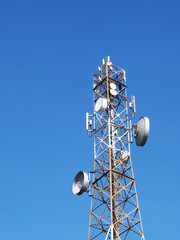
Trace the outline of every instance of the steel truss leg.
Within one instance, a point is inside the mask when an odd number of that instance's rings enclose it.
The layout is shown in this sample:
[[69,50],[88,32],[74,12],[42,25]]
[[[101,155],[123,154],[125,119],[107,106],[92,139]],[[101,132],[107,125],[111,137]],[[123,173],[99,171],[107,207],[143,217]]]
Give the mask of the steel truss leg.
[[[119,237],[115,239],[114,238],[114,233],[113,235],[114,231],[117,233],[115,228],[113,227],[115,226],[110,226],[107,233],[105,240],[107,240],[110,232],[111,232],[111,240],[121,240],[121,238]],[[142,240],[144,240],[143,238]]]

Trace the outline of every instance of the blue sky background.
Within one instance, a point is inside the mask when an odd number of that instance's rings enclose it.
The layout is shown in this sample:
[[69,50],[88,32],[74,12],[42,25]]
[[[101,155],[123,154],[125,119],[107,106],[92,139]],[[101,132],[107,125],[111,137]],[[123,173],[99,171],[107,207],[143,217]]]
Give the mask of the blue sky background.
[[1,1],[0,6],[0,240],[34,240],[87,239],[90,204],[90,198],[85,194],[80,197],[74,196],[71,191],[71,186],[74,176],[79,170],[90,171],[93,167],[93,138],[88,138],[85,129],[85,111],[92,112],[92,75],[100,64],[103,57],[110,55],[113,63],[127,70],[127,82],[130,87],[129,96],[133,93],[136,97],[136,106],[137,110],[136,121],[143,115],[148,116],[151,122],[150,136],[145,148],[138,148],[134,143],[131,149],[137,188],[146,240],[159,240],[180,239],[179,223],[180,207],[179,143],[180,95],[180,2],[175,0],[127,1],[54,1],[37,1]]

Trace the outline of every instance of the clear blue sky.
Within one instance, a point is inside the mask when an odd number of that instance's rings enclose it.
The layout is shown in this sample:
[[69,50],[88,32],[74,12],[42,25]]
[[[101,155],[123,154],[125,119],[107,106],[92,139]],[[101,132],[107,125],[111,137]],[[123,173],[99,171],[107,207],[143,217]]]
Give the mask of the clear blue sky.
[[74,196],[71,191],[71,186],[74,176],[79,170],[90,171],[93,167],[93,138],[88,138],[85,129],[85,111],[92,112],[92,75],[100,64],[103,57],[110,55],[113,63],[127,70],[127,82],[130,87],[129,94],[136,95],[136,105],[137,109],[136,122],[141,115],[149,116],[151,123],[150,135],[145,148],[137,148],[134,143],[131,149],[137,188],[146,240],[176,240],[180,239],[179,223],[180,207],[179,142],[180,96],[180,2],[175,0],[127,1],[59,1],[42,1],[38,0],[24,1],[6,1],[0,2],[0,240],[38,240],[87,239],[90,204],[90,200],[86,194],[81,197]]

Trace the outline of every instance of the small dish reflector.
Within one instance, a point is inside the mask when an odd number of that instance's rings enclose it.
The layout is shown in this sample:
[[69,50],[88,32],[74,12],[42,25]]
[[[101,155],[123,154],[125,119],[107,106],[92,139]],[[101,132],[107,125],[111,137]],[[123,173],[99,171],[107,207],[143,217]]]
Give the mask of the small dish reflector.
[[117,91],[114,89],[110,89],[110,91],[111,95],[116,96],[117,95]]
[[115,90],[117,86],[116,85],[115,83],[111,82],[110,84],[110,88]]
[[95,106],[95,111],[101,113],[103,113],[107,107],[107,99],[103,98],[99,98],[96,103]]
[[150,126],[150,122],[148,117],[141,117],[138,122],[137,124],[136,137],[135,135],[136,141],[136,145],[139,146],[144,146],[147,140],[149,133]]
[[86,191],[89,186],[89,181],[88,174],[86,172],[80,171],[75,177],[73,182],[72,189],[73,194],[78,195],[80,195]]

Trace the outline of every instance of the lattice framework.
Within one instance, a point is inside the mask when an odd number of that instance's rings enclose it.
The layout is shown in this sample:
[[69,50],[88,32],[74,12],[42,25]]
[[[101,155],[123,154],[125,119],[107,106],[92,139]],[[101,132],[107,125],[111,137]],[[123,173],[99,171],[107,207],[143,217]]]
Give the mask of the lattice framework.
[[[107,59],[106,59],[102,66],[93,74],[93,94],[94,110],[97,100],[101,97],[107,99],[108,105],[107,109],[102,113],[98,113],[94,111],[94,170],[91,172],[93,176],[92,179],[90,218],[88,240],[99,239],[143,240],[144,236],[137,194],[134,176],[130,151],[130,145],[132,141],[133,130],[131,121],[132,113],[128,113],[128,104],[129,100],[127,96],[127,89],[125,71],[122,69],[114,65]],[[110,83],[114,83],[117,87],[116,91],[117,95],[112,95],[110,89]]]

